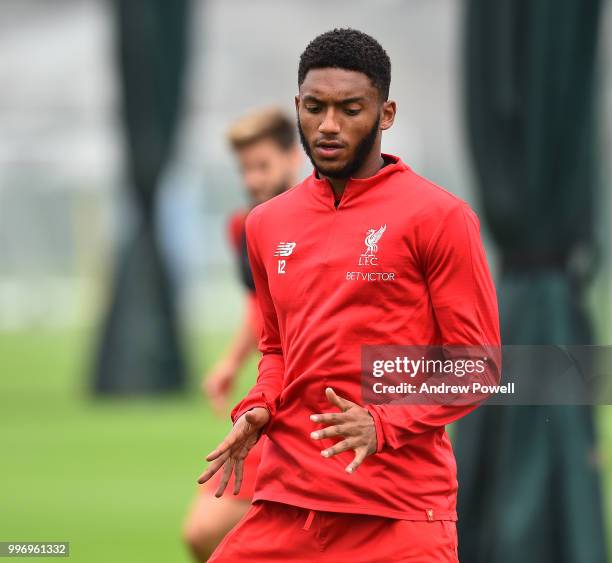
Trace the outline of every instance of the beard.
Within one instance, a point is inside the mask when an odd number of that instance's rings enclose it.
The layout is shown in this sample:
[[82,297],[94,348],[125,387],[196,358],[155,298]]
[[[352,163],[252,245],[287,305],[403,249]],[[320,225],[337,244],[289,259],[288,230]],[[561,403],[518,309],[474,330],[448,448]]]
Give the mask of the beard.
[[330,170],[317,164],[313,158],[312,151],[305,136],[298,115],[297,124],[300,140],[303,148],[310,161],[319,174],[330,178],[339,179],[343,179],[351,177],[362,165],[369,154],[376,140],[379,128],[380,118],[380,113],[379,113],[371,129],[359,142],[355,150],[353,158],[346,163],[345,166],[338,170]]

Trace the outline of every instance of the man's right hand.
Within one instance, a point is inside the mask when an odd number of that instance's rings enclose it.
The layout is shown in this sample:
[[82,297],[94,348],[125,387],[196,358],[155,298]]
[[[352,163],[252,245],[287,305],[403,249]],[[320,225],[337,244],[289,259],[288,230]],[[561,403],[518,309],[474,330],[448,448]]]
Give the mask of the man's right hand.
[[199,478],[198,483],[202,484],[208,480],[224,465],[223,475],[214,496],[222,497],[233,471],[235,475],[233,494],[239,494],[243,478],[243,470],[244,460],[258,440],[261,429],[270,421],[270,412],[264,407],[255,407],[245,413],[237,419],[231,431],[216,449],[205,458],[212,463]]

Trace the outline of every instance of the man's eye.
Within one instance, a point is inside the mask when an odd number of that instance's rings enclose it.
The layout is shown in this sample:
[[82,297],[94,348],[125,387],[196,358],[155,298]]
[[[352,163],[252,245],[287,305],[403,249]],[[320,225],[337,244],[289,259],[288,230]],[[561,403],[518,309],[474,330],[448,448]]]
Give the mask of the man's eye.
[[305,106],[307,111],[311,113],[316,113],[320,111],[320,107],[318,106]]
[[345,113],[350,116],[355,116],[359,114],[361,110],[359,109],[344,109]]

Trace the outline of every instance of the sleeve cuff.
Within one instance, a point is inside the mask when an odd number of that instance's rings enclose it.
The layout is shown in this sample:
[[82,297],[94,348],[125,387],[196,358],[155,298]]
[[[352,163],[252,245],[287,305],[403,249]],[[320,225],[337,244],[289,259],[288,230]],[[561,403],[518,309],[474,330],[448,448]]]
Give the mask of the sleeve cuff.
[[263,393],[258,397],[247,397],[236,405],[232,411],[231,416],[232,423],[235,423],[238,418],[239,418],[248,411],[258,407],[267,409],[270,415],[270,419],[266,425],[261,429],[261,434],[266,433],[272,421],[276,411],[276,408],[267,401],[266,401]]
[[374,422],[376,435],[377,444],[376,453],[380,453],[383,449],[385,444],[384,434],[381,420],[378,412],[374,405],[366,405],[365,407],[366,409],[372,417]]

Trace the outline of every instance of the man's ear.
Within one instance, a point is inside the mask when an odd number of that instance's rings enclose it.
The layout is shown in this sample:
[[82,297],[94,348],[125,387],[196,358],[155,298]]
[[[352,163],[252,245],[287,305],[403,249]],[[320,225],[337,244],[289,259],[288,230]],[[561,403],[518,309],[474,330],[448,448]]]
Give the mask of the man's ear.
[[385,130],[389,129],[393,124],[395,117],[397,109],[397,105],[395,101],[391,100],[383,102],[381,113],[380,129]]
[[299,113],[299,109],[300,99],[299,94],[295,96],[295,105],[296,113]]

